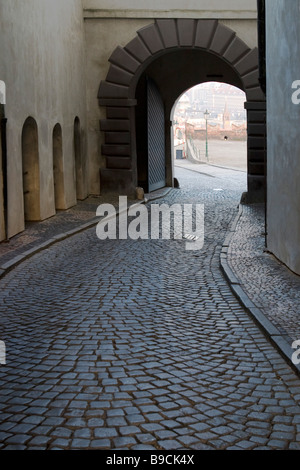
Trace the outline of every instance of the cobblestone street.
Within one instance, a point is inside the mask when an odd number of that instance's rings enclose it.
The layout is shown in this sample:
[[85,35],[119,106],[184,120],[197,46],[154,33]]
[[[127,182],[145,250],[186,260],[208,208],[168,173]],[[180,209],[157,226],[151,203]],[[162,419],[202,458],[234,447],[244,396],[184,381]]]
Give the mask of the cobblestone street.
[[98,240],[94,227],[66,239],[36,254],[6,274],[0,281],[0,339],[6,343],[6,366],[0,366],[0,449],[131,449],[135,450],[208,449],[300,449],[300,380],[234,296],[220,268],[220,254],[230,224],[237,214],[241,195],[246,189],[246,173],[206,166],[196,172],[176,167],[180,189],[173,189],[165,196],[148,204],[200,203],[205,205],[205,245],[201,251],[186,251],[184,240]]

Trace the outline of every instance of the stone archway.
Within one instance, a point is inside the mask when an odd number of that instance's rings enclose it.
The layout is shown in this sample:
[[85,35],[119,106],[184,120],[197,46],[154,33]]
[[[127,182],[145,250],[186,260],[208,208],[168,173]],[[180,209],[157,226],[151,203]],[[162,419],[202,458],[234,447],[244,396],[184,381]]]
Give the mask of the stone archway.
[[[137,88],[144,74],[148,74],[160,81],[160,90],[166,103],[166,107],[170,106],[169,101],[173,99],[172,105],[179,94],[190,86],[203,81],[217,80],[226,82],[239,87],[245,92],[247,100],[245,104],[248,118],[248,191],[249,199],[261,199],[264,194],[264,185],[266,117],[265,97],[259,83],[259,61],[257,48],[251,49],[238,37],[234,31],[215,20],[166,19],[158,20],[137,32],[136,37],[123,48],[117,47],[109,59],[111,65],[105,81],[101,82],[98,95],[99,104],[106,107],[106,119],[101,121],[101,129],[105,134],[105,142],[102,148],[102,153],[106,158],[106,168],[101,171],[101,191],[133,195],[138,182],[137,167],[137,141],[135,115],[136,107],[138,105]],[[170,154],[170,126],[166,122],[166,151]],[[172,73],[174,86],[170,87],[167,71]],[[169,174],[168,185],[172,184],[172,179]],[[171,67],[177,67],[173,72]],[[172,94],[168,93],[172,87]],[[166,111],[166,116],[171,115]]]

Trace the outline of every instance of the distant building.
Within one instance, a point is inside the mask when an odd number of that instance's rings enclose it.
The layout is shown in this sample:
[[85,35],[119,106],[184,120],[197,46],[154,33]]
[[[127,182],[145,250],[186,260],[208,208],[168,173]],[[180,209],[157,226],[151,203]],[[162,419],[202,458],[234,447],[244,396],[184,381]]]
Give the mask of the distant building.
[[176,109],[178,114],[181,115],[185,115],[189,107],[190,109],[191,103],[191,102],[187,94],[184,94],[180,99],[177,105]]

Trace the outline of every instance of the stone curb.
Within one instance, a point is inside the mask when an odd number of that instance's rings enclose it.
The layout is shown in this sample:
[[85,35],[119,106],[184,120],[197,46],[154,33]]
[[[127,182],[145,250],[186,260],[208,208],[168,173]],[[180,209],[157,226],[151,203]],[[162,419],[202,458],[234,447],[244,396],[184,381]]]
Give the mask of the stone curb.
[[251,316],[258,325],[265,335],[276,348],[292,369],[300,376],[300,365],[297,365],[292,362],[292,356],[295,351],[292,349],[291,345],[284,336],[272,323],[266,316],[260,306],[254,304],[243,289],[240,281],[236,275],[233,272],[228,262],[228,251],[232,238],[236,231],[237,225],[243,213],[243,205],[240,203],[238,215],[236,216],[229,229],[223,245],[220,257],[220,263],[221,269],[233,293],[240,303]]
[[16,256],[2,265],[0,267],[0,279],[17,266],[26,260],[38,253],[61,241],[66,239],[76,234],[78,234],[94,226],[98,223],[98,219],[94,218],[94,219],[75,228],[52,237],[48,240],[28,250],[21,254]]
[[[91,220],[75,228],[59,234],[52,237],[48,240],[20,254],[0,266],[0,279],[4,277],[7,273],[29,258],[59,242],[64,240],[91,228],[97,225],[99,221],[99,217],[96,217]],[[141,201],[134,203],[134,205],[145,204],[149,202],[154,200],[159,199],[167,195],[173,188],[169,187],[162,194],[158,195],[153,195],[153,197],[149,195]],[[117,211],[117,216],[119,215],[119,211]]]

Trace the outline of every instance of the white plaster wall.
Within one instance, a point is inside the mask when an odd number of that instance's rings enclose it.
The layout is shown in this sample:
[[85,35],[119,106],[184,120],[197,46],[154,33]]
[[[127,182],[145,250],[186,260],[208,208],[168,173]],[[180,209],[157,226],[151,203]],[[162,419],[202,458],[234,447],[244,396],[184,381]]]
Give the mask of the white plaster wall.
[[300,0],[267,0],[267,70],[268,150],[268,249],[293,271],[300,274],[300,145],[299,133],[300,119],[300,105],[293,104],[291,98],[293,91],[291,87],[293,82],[300,79],[300,64],[299,60],[300,50]]
[[181,0],[152,0],[149,4],[149,0],[84,0],[84,6],[86,11],[86,15],[93,16],[111,17],[144,18],[162,17],[179,18],[206,18],[210,17],[219,18],[240,18],[242,14],[244,18],[256,18],[256,0],[187,0],[184,2]]
[[6,102],[8,161],[8,231],[9,238],[24,229],[23,205],[21,137],[23,124],[29,115],[37,121],[39,136],[40,174],[41,192],[40,201],[42,220],[55,214],[53,179],[52,132],[55,125],[58,121],[62,125],[65,174],[65,204],[66,208],[76,204],[76,196],[74,179],[73,130],[75,116],[80,118],[82,127],[86,122],[85,83],[85,52],[82,7],[81,0],[0,0],[0,41],[1,47],[0,64],[1,78],[6,84]]

